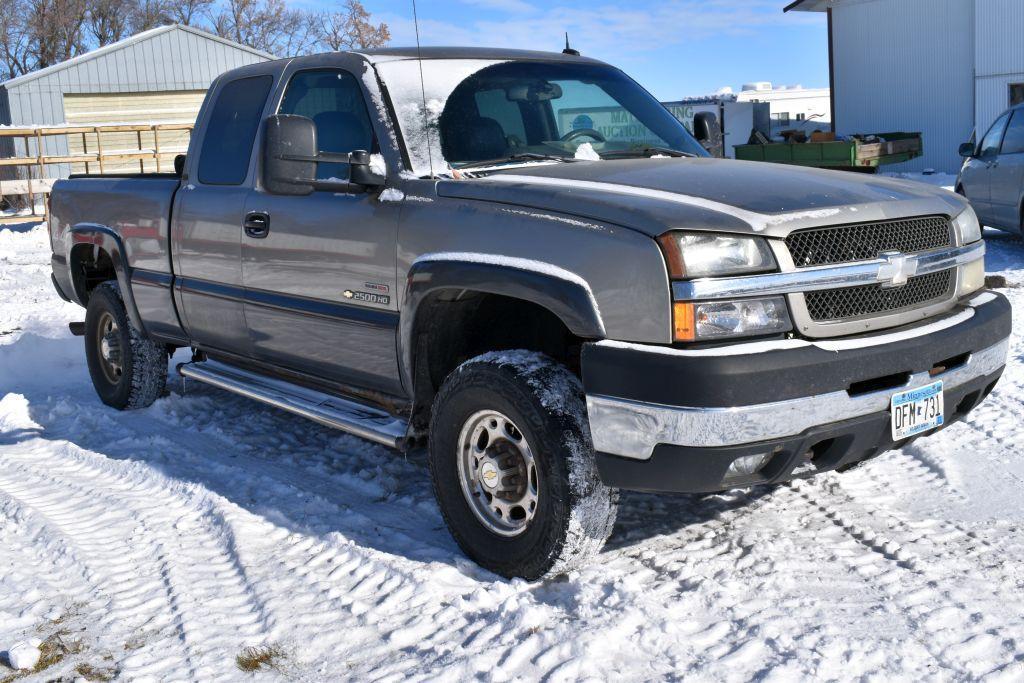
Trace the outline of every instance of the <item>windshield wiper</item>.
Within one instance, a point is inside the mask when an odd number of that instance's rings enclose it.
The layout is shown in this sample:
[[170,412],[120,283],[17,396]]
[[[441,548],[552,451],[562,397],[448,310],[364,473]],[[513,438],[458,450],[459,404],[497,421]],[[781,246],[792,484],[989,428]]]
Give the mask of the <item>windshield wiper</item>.
[[541,160],[549,160],[569,163],[570,162],[578,161],[577,159],[558,155],[528,152],[523,152],[510,155],[506,157],[468,163],[455,166],[456,170],[464,170],[472,168],[476,168],[520,161]]
[[697,154],[682,151],[664,147],[649,146],[638,149],[608,151],[600,153],[602,157],[627,157],[634,156],[649,157],[657,155],[663,155],[673,157],[699,158]]

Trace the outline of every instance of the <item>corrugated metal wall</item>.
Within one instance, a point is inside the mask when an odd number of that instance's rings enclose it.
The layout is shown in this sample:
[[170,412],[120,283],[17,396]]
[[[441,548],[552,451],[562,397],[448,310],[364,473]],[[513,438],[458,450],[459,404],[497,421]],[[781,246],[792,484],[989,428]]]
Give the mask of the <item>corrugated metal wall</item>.
[[[53,67],[35,78],[14,79],[5,84],[10,111],[10,120],[13,125],[50,125],[64,123],[63,95],[69,93],[147,92],[207,89],[213,79],[227,70],[268,59],[262,54],[186,27],[168,26],[151,30],[126,41],[123,46],[111,46],[74,60],[70,64]],[[67,154],[67,143],[63,137],[53,136],[44,143],[48,154]],[[18,153],[24,153],[23,145],[18,142]]]
[[1000,114],[1009,106],[1009,84],[1024,83],[1024,0],[975,0],[976,10],[976,36],[975,64],[977,81],[976,88],[976,120],[979,134],[983,134]]
[[[974,43],[973,20],[974,0],[869,0],[862,2],[838,3],[833,8],[833,39],[835,55],[836,130],[841,134],[881,132],[880,127],[896,131],[922,131],[926,153],[919,159],[886,169],[898,171],[916,171],[928,168],[954,173],[959,167],[958,145],[970,137],[974,116]],[[1023,0],[1006,0],[1013,3],[1024,4]]]

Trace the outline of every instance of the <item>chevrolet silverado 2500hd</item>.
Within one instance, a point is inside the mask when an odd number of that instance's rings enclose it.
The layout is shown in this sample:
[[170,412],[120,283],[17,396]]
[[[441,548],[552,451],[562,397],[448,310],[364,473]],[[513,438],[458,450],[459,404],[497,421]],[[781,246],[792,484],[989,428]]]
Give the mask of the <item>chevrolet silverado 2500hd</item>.
[[580,56],[501,50],[432,48],[327,54],[246,66],[219,76],[207,95],[187,154],[174,175],[76,176],[56,184],[52,197],[53,280],[60,295],[85,307],[84,340],[90,373],[101,400],[117,409],[144,408],[164,392],[169,351],[192,349],[178,373],[399,449],[428,440],[431,479],[442,514],[459,545],[480,564],[506,576],[543,577],[576,567],[602,547],[614,524],[618,489],[708,493],[847,468],[962,418],[993,389],[1006,363],[1011,312],[1005,297],[984,290],[984,245],[976,216],[963,197],[915,183],[827,171],[713,159],[671,114],[619,69]]

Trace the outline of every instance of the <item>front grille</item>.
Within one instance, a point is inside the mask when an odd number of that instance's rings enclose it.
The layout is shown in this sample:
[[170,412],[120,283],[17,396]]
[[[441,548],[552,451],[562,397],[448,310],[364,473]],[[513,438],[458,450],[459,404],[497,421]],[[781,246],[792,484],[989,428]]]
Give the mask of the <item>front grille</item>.
[[910,278],[905,286],[893,288],[884,288],[879,284],[809,292],[805,294],[807,308],[811,319],[816,322],[843,320],[876,314],[893,312],[948,298],[955,283],[955,268]]
[[793,232],[785,240],[796,267],[804,267],[861,261],[875,259],[883,252],[892,251],[904,253],[915,253],[952,245],[952,233],[949,221],[941,215],[876,223],[810,229]]

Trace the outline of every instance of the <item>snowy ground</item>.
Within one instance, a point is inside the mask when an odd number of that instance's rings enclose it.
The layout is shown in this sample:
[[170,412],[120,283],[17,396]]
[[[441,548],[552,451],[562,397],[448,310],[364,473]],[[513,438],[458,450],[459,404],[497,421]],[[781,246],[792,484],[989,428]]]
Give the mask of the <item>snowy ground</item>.
[[[129,680],[244,679],[235,659],[247,646],[272,645],[282,654],[258,676],[304,680],[515,679],[768,679],[965,680],[1021,681],[1024,677],[1024,465],[1021,419],[1024,404],[1024,316],[1018,315],[1008,371],[996,392],[964,423],[842,476],[831,474],[788,486],[705,497],[626,494],[612,541],[592,567],[561,580],[535,584],[501,580],[465,561],[448,535],[431,495],[422,453],[404,459],[375,446],[211,388],[173,384],[173,393],[142,412],[121,414],[101,406],[89,383],[80,340],[67,334],[66,322],[83,319],[81,310],[61,302],[51,289],[45,231],[0,229],[0,652],[20,641],[47,640],[55,662],[36,678],[116,675]],[[1018,310],[1024,310],[1024,242],[990,232],[990,271],[1005,275]],[[12,673],[0,663],[0,682]]]

